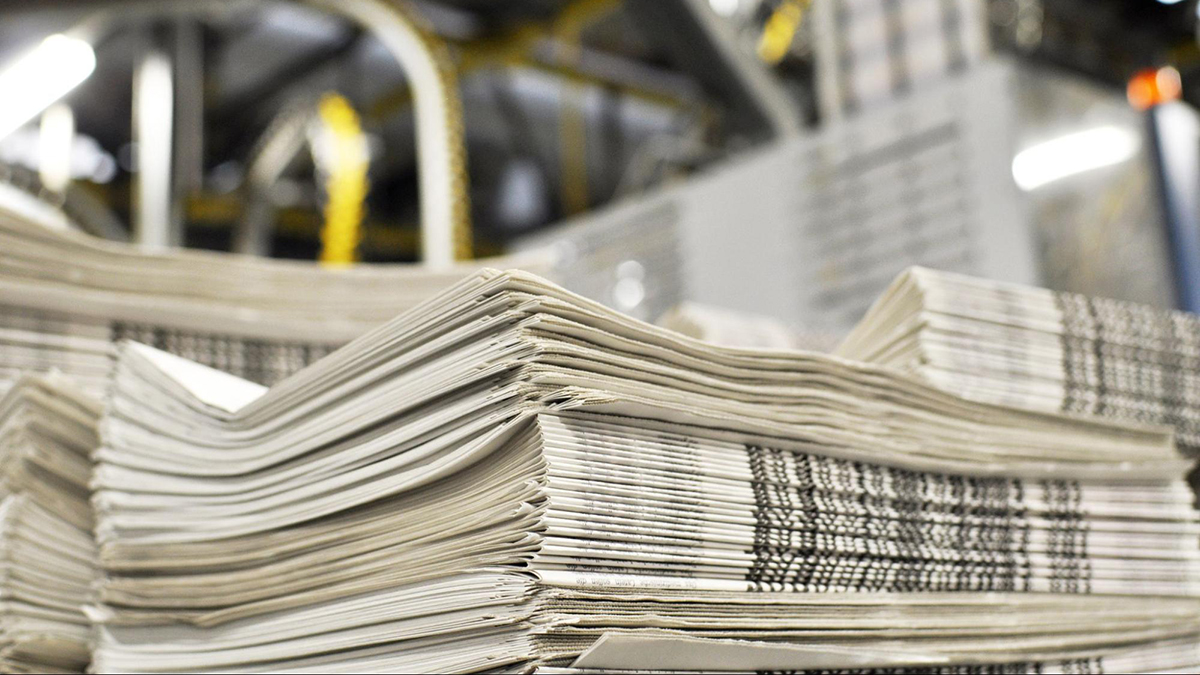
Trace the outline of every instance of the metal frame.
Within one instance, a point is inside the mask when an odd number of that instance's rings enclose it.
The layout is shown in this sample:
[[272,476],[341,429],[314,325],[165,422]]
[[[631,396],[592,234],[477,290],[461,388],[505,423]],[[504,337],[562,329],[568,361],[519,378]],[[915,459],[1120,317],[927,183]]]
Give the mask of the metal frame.
[[[445,67],[443,46],[413,19],[402,0],[291,0],[345,18],[376,36],[396,60],[411,84],[414,102],[423,262],[433,268],[448,268],[464,251],[464,229],[469,243],[469,210],[461,113],[453,72]],[[99,11],[73,32],[95,41],[119,22],[128,23],[132,13],[147,17],[196,16],[261,5],[258,0],[112,0],[71,1],[47,0],[37,3],[37,10],[95,8]],[[13,5],[10,1],[0,0],[0,11],[31,9],[28,4]]]

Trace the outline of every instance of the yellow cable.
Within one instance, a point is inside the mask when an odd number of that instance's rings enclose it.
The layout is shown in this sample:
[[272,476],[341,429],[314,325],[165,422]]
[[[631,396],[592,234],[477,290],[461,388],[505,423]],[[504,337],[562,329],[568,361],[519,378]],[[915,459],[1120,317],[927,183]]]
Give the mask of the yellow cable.
[[758,54],[763,61],[771,65],[778,64],[787,54],[803,21],[804,16],[812,0],[783,0],[767,20],[758,44]]
[[344,96],[332,93],[322,96],[317,112],[323,132],[328,140],[327,155],[326,204],[324,210],[325,221],[320,236],[322,243],[320,263],[331,266],[345,266],[356,262],[368,188],[369,155],[365,136],[357,113]]

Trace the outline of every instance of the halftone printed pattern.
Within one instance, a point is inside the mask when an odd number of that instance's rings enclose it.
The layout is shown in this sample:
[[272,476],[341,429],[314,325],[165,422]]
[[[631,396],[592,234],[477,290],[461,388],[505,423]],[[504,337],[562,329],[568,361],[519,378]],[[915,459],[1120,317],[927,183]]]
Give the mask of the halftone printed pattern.
[[168,329],[136,324],[115,323],[112,330],[112,341],[132,340],[228,373],[259,384],[270,386],[334,351],[339,345],[275,341]]

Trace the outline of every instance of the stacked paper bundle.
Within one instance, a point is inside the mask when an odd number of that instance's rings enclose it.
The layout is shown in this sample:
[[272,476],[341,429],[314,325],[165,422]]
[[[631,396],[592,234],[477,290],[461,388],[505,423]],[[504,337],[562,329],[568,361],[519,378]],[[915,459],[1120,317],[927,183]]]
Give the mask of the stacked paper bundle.
[[[128,337],[259,382],[273,383],[471,274],[479,266],[465,264],[440,272],[413,265],[360,265],[343,269],[322,268],[310,263],[269,260],[198,251],[145,252],[131,246],[96,239],[74,232],[54,229],[0,206],[0,391],[23,371],[58,368],[96,395],[103,391],[111,366],[112,342]],[[536,271],[546,266],[542,256],[532,253],[505,263]]]
[[88,455],[98,442],[95,434],[100,408],[60,376],[36,377],[22,377],[0,402],[0,608],[0,672],[82,672],[90,660],[89,645],[92,629],[82,610],[90,602],[96,559],[87,486],[91,471]]
[[1200,666],[1200,612],[1196,514],[1180,476],[1186,467],[1166,432],[1010,410],[967,402],[880,368],[800,352],[759,352],[715,347],[623,317],[526,274],[488,272],[472,278],[271,388],[264,388],[137,344],[123,345],[97,459],[94,501],[103,578],[96,615],[102,624],[94,667],[100,671],[342,672],[523,670],[528,669],[770,670],[1004,664],[1008,667],[1164,669]]
[[1042,410],[1095,415],[1175,427],[1178,445],[1189,455],[1200,456],[1200,317],[1184,312],[1162,310],[1137,304],[997,282],[914,267],[898,278],[837,351],[843,356],[887,365],[915,373],[939,387],[971,399]]

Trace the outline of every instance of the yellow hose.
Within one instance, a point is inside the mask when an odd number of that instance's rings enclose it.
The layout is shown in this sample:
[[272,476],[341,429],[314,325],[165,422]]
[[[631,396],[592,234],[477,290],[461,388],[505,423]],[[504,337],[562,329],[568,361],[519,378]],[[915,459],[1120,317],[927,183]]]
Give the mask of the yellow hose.
[[352,264],[358,259],[357,250],[361,237],[361,227],[365,212],[365,202],[369,188],[368,181],[369,156],[366,139],[357,113],[349,102],[341,95],[331,93],[324,95],[319,103],[318,116],[328,143],[325,189],[327,197],[324,212],[325,221],[320,236],[322,243],[320,262],[328,266],[343,266]]
[[758,45],[758,54],[763,61],[771,65],[778,64],[788,52],[803,21],[804,16],[812,0],[783,0],[765,23]]

